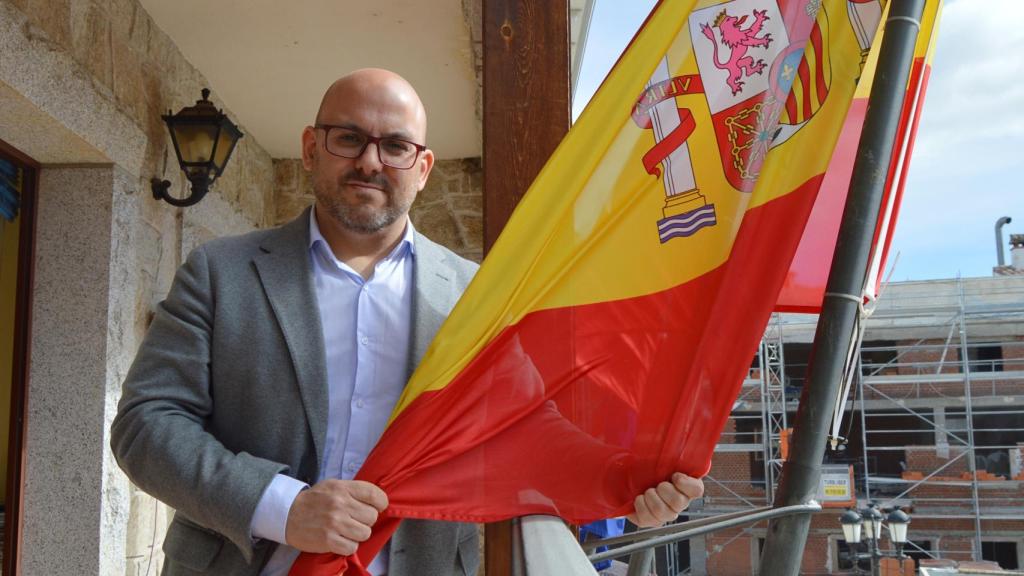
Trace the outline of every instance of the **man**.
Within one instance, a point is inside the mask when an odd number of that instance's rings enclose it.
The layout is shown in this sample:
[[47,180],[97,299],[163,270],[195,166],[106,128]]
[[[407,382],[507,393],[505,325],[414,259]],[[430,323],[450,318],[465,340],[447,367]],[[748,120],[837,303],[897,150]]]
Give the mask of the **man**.
[[[386,494],[373,484],[351,480],[379,437],[409,375],[477,267],[417,233],[406,215],[416,195],[425,185],[435,157],[426,146],[426,113],[414,89],[394,72],[366,68],[339,79],[326,92],[314,125],[302,131],[302,165],[311,172],[316,201],[314,208],[281,228],[213,241],[196,249],[179,271],[168,296],[161,305],[128,376],[112,433],[112,448],[122,468],[138,486],[177,510],[165,540],[166,574],[285,574],[299,551],[353,554],[388,503]],[[474,574],[478,567],[476,528],[470,524],[406,520],[369,569],[375,574]],[[703,489],[698,480],[677,476],[637,497],[637,522],[650,526],[672,519]]]

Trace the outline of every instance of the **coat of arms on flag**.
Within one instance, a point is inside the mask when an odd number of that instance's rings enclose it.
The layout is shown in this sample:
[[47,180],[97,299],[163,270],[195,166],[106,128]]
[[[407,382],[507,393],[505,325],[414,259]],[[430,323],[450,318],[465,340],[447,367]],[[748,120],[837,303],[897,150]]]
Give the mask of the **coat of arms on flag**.
[[[632,118],[639,127],[652,130],[655,143],[642,158],[646,171],[663,180],[666,199],[658,226],[660,242],[691,235],[717,223],[716,209],[698,182],[703,165],[695,171],[689,141],[695,130],[712,129],[724,177],[733,190],[750,192],[756,182],[768,150],[786,141],[810,120],[826,99],[831,81],[827,14],[818,8],[819,0],[730,0],[692,11],[688,20],[689,42],[674,45],[658,64],[645,90],[633,107]],[[703,103],[688,97],[703,94]]]

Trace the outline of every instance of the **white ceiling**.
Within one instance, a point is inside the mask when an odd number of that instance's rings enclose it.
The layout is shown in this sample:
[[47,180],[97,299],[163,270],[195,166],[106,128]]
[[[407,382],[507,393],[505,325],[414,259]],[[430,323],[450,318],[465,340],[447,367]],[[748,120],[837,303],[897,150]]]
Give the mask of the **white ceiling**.
[[206,77],[212,89],[245,128],[273,158],[298,158],[301,128],[312,122],[323,93],[333,80],[360,67],[384,67],[402,74],[417,88],[428,112],[428,144],[441,159],[480,156],[480,139],[476,110],[476,80],[473,66],[471,33],[465,19],[461,0],[304,0],[293,2],[274,0],[141,0],[142,5],[188,60]]

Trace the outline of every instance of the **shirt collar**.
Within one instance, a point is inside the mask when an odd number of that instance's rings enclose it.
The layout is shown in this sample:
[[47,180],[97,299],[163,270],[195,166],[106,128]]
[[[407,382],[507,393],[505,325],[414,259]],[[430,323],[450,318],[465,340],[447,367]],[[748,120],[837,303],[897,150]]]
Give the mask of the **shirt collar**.
[[[406,254],[415,255],[415,229],[411,220],[406,216],[406,225],[401,239],[395,247],[385,258],[385,260],[399,259]],[[326,254],[335,260],[333,251],[329,249],[329,245],[321,232],[316,219],[315,207],[310,209],[309,217],[310,221],[309,229],[310,231],[309,244],[309,248],[315,251],[319,243]]]

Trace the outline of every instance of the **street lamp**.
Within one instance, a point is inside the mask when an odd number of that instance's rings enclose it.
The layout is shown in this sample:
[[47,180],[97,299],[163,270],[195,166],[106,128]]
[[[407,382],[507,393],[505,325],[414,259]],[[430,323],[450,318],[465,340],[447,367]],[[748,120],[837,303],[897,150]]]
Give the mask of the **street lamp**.
[[890,537],[896,548],[901,561],[903,556],[902,551],[907,539],[907,531],[911,518],[897,506],[893,510],[887,517],[887,521],[889,525]]
[[840,518],[840,522],[842,527],[845,541],[849,544],[856,545],[860,543],[862,526],[864,523],[862,516],[852,509],[847,509]]
[[865,536],[870,540],[880,539],[883,520],[883,516],[877,508],[875,503],[871,502],[862,512],[864,522]]
[[[850,548],[852,557],[856,570],[860,572],[859,561],[863,559],[871,559],[871,575],[879,574],[879,562],[882,557],[898,558],[901,565],[906,557],[903,552],[907,539],[907,531],[911,518],[897,506],[885,517],[874,503],[869,503],[868,507],[858,512],[852,508],[846,510],[839,519],[843,532],[844,539]],[[887,523],[891,541],[895,549],[894,552],[882,551],[880,542],[882,534],[883,520]],[[860,544],[862,532],[867,542],[868,553],[857,552],[856,548]]]
[[238,140],[243,136],[236,125],[231,122],[223,112],[217,109],[209,99],[210,90],[203,88],[201,99],[193,106],[184,108],[174,115],[169,114],[162,117],[168,127],[179,163],[191,185],[190,195],[185,198],[176,198],[167,193],[172,182],[155,178],[151,182],[154,197],[178,207],[190,206],[200,201],[205,195],[214,181],[222,174]]

